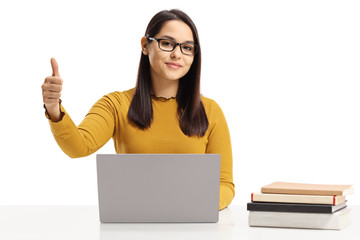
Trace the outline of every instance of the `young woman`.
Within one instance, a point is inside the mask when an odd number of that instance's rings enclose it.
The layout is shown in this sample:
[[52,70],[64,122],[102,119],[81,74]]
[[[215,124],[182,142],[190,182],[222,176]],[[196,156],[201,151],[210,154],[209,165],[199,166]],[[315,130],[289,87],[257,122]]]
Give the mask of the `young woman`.
[[228,206],[231,202],[235,194],[234,190],[232,164],[232,152],[229,131],[223,112],[216,102],[200,95],[201,50],[197,31],[193,22],[184,12],[176,10],[158,12],[151,20],[141,41],[142,50],[137,79],[136,87],[127,91],[109,93],[96,102],[79,126],[75,125],[61,103],[62,80],[58,71],[58,66],[55,59],[51,59],[53,74],[45,79],[42,89],[44,105],[52,132],[58,144],[65,153],[72,158],[83,157],[94,153],[106,143],[109,139],[113,137],[116,153],[217,153],[221,155],[220,197],[219,206],[220,210]]

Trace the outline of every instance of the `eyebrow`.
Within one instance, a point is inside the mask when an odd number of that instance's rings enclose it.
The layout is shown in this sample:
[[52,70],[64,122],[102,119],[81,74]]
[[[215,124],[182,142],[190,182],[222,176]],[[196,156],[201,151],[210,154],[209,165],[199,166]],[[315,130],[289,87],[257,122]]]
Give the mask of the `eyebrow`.
[[[176,41],[173,37],[167,35],[164,35],[160,37],[163,38],[167,38],[171,40]],[[194,41],[186,40],[188,41],[182,42],[185,43],[193,43],[194,45]]]

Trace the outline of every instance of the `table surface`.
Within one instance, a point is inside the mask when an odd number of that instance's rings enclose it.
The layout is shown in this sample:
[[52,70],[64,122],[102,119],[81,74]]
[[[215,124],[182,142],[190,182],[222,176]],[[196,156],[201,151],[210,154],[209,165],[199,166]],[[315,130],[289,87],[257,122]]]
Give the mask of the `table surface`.
[[50,240],[63,239],[70,240],[74,239],[79,240],[84,239],[88,240],[97,239],[105,240],[120,239],[165,239],[208,240],[219,239],[223,240],[230,239],[267,239],[265,240],[274,239],[325,239],[329,240],[334,239],[338,240],[341,239],[360,239],[360,206],[350,206],[352,210],[351,214],[352,224],[343,230],[320,230],[298,229],[274,228],[248,227],[248,213],[245,206],[231,205],[219,213],[219,223],[127,223],[105,224],[100,223],[98,210],[98,206],[0,206],[0,239]]

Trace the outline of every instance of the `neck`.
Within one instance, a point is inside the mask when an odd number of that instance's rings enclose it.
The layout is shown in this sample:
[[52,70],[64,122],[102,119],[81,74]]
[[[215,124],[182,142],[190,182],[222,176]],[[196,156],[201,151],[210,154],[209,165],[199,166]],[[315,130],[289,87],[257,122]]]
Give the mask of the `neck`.
[[179,80],[158,80],[154,79],[156,80],[152,80],[152,94],[153,94],[157,97],[162,97],[167,98],[176,97],[176,96],[178,89],[179,84]]

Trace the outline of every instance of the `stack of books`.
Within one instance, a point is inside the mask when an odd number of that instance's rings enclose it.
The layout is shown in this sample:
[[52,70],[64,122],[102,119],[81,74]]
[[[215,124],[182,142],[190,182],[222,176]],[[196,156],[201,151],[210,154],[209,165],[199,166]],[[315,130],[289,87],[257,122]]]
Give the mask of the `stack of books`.
[[274,183],[261,187],[261,193],[252,193],[251,200],[247,205],[247,209],[249,212],[249,226],[266,227],[300,228],[321,229],[327,229],[340,230],[351,224],[350,213],[351,209],[347,206],[346,195],[353,193],[352,185],[336,185],[314,184],[279,182]]

